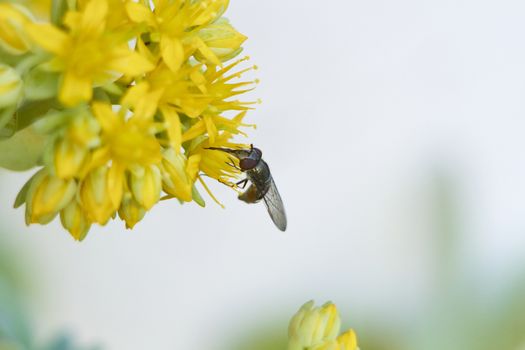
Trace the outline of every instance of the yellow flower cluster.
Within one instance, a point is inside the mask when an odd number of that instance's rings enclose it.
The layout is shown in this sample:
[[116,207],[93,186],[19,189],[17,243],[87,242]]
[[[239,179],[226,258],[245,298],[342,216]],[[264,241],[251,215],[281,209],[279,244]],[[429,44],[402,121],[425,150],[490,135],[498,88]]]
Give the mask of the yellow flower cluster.
[[314,302],[310,301],[303,305],[290,321],[288,350],[358,350],[355,332],[351,329],[338,336],[341,326],[341,322],[335,305],[329,302],[321,307],[314,307]]
[[238,96],[253,89],[257,80],[240,81],[242,74],[257,67],[253,66],[239,70],[237,66],[245,64],[247,57],[229,62],[239,54],[246,39],[222,16],[228,6],[228,0],[64,0],[52,2],[49,17],[52,22],[38,20],[30,11],[32,1],[26,1],[27,7],[13,3],[0,3],[0,57],[7,57],[4,63],[0,63],[0,135],[9,126],[17,133],[16,125],[28,125],[46,136],[40,169],[23,188],[16,201],[15,206],[26,205],[26,223],[48,223],[59,215],[63,225],[76,240],[83,240],[93,223],[104,225],[118,214],[130,229],[161,199],[175,198],[182,202],[194,201],[203,206],[204,202],[195,185],[198,180],[209,194],[215,199],[202,179],[203,174],[228,184],[239,172],[225,163],[229,162],[227,153],[209,151],[208,147],[245,147],[231,142],[233,135],[242,134],[243,119],[256,101],[239,101]]

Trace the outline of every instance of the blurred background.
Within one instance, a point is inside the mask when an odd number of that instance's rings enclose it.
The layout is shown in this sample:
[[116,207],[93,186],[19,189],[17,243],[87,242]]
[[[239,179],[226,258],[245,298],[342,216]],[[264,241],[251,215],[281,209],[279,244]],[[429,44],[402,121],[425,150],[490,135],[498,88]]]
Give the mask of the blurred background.
[[119,222],[93,228],[84,243],[76,243],[56,222],[46,226],[24,227],[22,210],[11,209],[16,193],[31,174],[0,171],[0,338],[8,339],[0,349],[70,348],[76,343],[88,349],[129,349],[285,350],[288,320],[306,300],[336,302],[346,327],[356,329],[362,350],[430,349],[524,350],[525,346],[525,86],[524,2],[520,1],[448,0],[435,1],[407,0],[392,1],[232,0],[228,15],[237,29],[249,37],[244,50],[260,68],[255,74],[262,80],[254,95],[264,101],[248,118],[259,125],[250,138],[265,154],[286,206],[290,226],[284,235],[275,228],[262,205],[249,206],[237,200],[233,192],[215,183],[214,191],[226,205],[225,211],[209,200],[207,209],[170,201],[157,205],[133,231],[126,231]]

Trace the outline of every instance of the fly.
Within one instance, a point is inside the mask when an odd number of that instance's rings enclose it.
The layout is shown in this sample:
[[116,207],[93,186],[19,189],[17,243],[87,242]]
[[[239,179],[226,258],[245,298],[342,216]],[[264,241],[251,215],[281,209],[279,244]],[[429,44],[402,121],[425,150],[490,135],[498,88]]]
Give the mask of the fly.
[[262,158],[262,151],[256,147],[255,149],[252,144],[249,150],[243,149],[235,149],[212,147],[207,149],[225,152],[235,157],[239,160],[239,168],[232,162],[228,164],[246,173],[246,178],[240,181],[236,184],[244,189],[249,181],[251,183],[247,190],[239,195],[239,199],[247,203],[256,203],[263,199],[272,220],[279,230],[285,231],[287,226],[287,219],[283,203],[272,176],[268,165]]

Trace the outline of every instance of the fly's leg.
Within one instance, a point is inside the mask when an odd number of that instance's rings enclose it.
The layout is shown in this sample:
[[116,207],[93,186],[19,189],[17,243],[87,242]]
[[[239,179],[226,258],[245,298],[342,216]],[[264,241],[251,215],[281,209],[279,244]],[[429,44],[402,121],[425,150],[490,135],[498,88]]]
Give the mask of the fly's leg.
[[226,162],[226,164],[236,169],[237,170],[242,171],[242,169],[235,165],[235,164],[234,160],[230,157],[229,158],[227,158],[231,161],[230,162]]
[[246,187],[248,180],[247,178],[244,179],[236,183],[236,186],[241,187],[243,190]]

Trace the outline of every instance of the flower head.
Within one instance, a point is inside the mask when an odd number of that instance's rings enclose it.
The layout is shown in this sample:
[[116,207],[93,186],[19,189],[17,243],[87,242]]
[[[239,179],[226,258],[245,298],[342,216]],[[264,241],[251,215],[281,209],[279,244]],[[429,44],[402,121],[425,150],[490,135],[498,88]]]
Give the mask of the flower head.
[[[9,62],[0,64],[0,131],[9,122],[9,131],[32,124],[40,134],[35,166],[42,166],[20,192],[15,205],[26,204],[26,222],[45,224],[57,216],[75,240],[82,241],[94,223],[102,225],[118,217],[131,229],[161,200],[175,198],[181,202],[195,202],[203,207],[205,203],[198,190],[201,185],[217,203],[203,179],[205,175],[236,189],[233,181],[239,174],[237,160],[231,160],[226,153],[209,151],[209,147],[248,147],[232,140],[237,135],[245,136],[243,119],[257,101],[247,101],[239,96],[253,89],[257,81],[243,79],[243,73],[257,67],[238,68],[247,58],[227,62],[240,53],[246,37],[238,32],[222,15],[228,6],[229,0],[165,0],[143,1],[119,0],[68,0],[53,8],[52,23],[39,13],[36,17],[24,6],[0,3],[0,49],[9,50]],[[24,0],[32,8],[37,4],[51,11],[48,0]]]
[[338,336],[340,330],[341,322],[335,305],[329,302],[320,307],[314,307],[314,301],[309,301],[301,307],[299,311],[294,316],[290,322],[289,329],[289,339],[288,350],[357,350],[357,343],[355,333],[350,330]]

